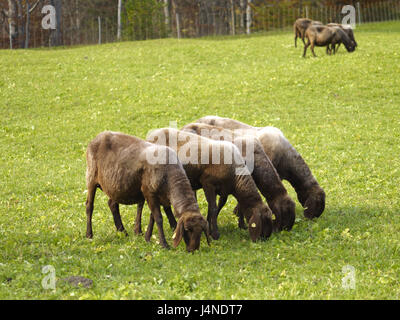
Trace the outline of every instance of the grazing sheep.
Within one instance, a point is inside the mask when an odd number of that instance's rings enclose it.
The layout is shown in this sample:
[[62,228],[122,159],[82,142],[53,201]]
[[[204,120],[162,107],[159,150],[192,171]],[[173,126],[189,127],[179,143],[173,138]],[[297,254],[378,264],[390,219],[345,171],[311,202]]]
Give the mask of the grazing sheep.
[[218,231],[217,221],[219,210],[216,203],[216,196],[220,195],[221,198],[225,199],[231,194],[237,199],[241,210],[249,225],[249,231],[251,239],[255,241],[260,238],[264,239],[269,237],[272,231],[272,213],[268,206],[264,204],[253,180],[237,147],[230,142],[216,141],[196,135],[191,133],[169,128],[165,128],[156,130],[150,133],[146,140],[154,143],[171,147],[177,152],[179,160],[181,161],[194,191],[203,188],[208,204],[208,214],[207,219],[209,223],[211,235],[214,239],[218,239],[220,235]]
[[314,50],[314,46],[318,46],[321,47],[326,46],[327,53],[335,52],[336,45],[342,43],[344,44],[348,52],[352,52],[355,50],[355,46],[348,36],[341,28],[333,27],[321,26],[319,25],[317,26],[312,25],[306,29],[305,36],[308,40],[305,45],[304,50],[303,57],[306,57],[306,52],[309,46],[310,46],[312,52],[314,57],[316,57]]
[[305,38],[305,32],[310,25],[322,25],[322,22],[318,21],[314,21],[310,19],[306,18],[300,18],[296,20],[293,27],[294,28],[295,36],[295,46],[297,49],[297,39],[299,36],[302,40],[304,45],[305,45],[304,36]]
[[[326,25],[329,27],[337,27],[343,30],[348,36],[353,43],[354,47],[356,48],[358,45],[355,39],[353,30],[351,26],[352,25],[346,25],[334,23],[330,23]],[[337,48],[333,48],[335,53],[336,52],[337,52],[341,43],[338,43]]]
[[254,135],[260,140],[265,152],[271,161],[278,173],[281,179],[287,180],[295,189],[299,201],[305,209],[304,212],[305,217],[310,218],[319,217],[323,212],[325,208],[325,192],[319,185],[308,166],[302,157],[284,136],[282,132],[278,129],[273,127],[253,127],[238,121],[232,119],[213,116],[207,116],[195,121],[196,122],[205,123],[229,129],[249,129],[245,131]]
[[[295,220],[295,204],[288,194],[273,165],[267,155],[266,155],[260,142],[256,137],[245,134],[245,130],[239,130],[243,132],[233,131],[219,127],[201,123],[192,123],[183,127],[182,130],[194,133],[212,139],[229,141],[235,144],[241,152],[256,184],[261,193],[266,199],[270,208],[275,215],[274,226],[274,230],[291,230]],[[243,226],[242,219],[240,219],[240,226]]]
[[[142,206],[146,199],[151,211],[151,215],[157,223],[160,243],[164,248],[168,247],[164,234],[160,209],[160,205],[168,207],[173,204],[178,220],[178,231],[183,225],[183,232],[174,240],[174,247],[178,245],[183,236],[185,240],[187,251],[199,249],[201,233],[205,232],[208,241],[208,223],[201,214],[189,181],[182,166],[173,150],[167,147],[154,145],[135,137],[116,132],[102,132],[87,147],[87,164],[86,179],[88,191],[86,204],[87,222],[87,230],[86,237],[93,238],[92,223],[93,207],[96,189],[100,188],[109,198],[109,205],[118,231],[126,232],[122,223],[119,210],[119,204],[129,205],[138,203]],[[148,159],[155,151],[168,157],[168,162],[164,164],[149,163]]]

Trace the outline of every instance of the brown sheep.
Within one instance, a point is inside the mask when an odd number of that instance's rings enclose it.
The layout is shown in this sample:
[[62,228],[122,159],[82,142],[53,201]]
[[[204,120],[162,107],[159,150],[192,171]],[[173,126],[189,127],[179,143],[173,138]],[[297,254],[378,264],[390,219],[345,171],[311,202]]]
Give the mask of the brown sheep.
[[[182,130],[195,133],[212,139],[229,141],[235,144],[241,152],[256,184],[261,193],[266,199],[270,208],[275,215],[274,226],[274,230],[291,230],[295,220],[295,204],[288,194],[273,165],[267,155],[266,155],[260,142],[256,137],[245,134],[244,130],[239,130],[243,132],[233,131],[219,127],[209,125],[202,123],[192,123],[183,127]],[[243,226],[242,219],[239,226]],[[219,208],[223,208],[220,203]]]
[[245,131],[251,133],[259,139],[265,152],[276,169],[281,179],[287,180],[295,189],[299,201],[305,209],[304,212],[305,217],[310,218],[319,217],[323,212],[325,208],[325,192],[319,185],[305,161],[297,151],[284,136],[282,132],[278,129],[273,127],[253,127],[244,123],[232,119],[213,116],[207,116],[195,121],[209,124],[229,129],[249,129]]
[[337,44],[343,43],[349,53],[355,51],[355,45],[348,36],[341,28],[333,27],[322,26],[318,25],[319,26],[310,25],[312,26],[308,27],[305,33],[305,37],[307,38],[307,42],[305,45],[304,50],[303,57],[306,57],[306,52],[309,46],[310,46],[312,52],[314,57],[316,57],[314,50],[314,46],[324,47],[325,45],[327,53],[336,52],[335,49]]
[[[208,205],[208,214],[207,219],[209,223],[211,235],[214,239],[218,239],[220,235],[218,230],[217,221],[219,211],[216,202],[216,196],[219,195],[223,198],[227,198],[231,194],[237,199],[241,210],[249,225],[249,232],[252,240],[265,239],[269,237],[272,231],[272,213],[268,206],[264,204],[253,180],[237,147],[230,142],[216,141],[187,132],[169,128],[154,130],[148,135],[147,140],[154,143],[168,146],[172,148],[176,151],[190,181],[193,190],[197,190],[203,188]],[[148,227],[153,227],[150,223]]]
[[[334,23],[330,23],[326,25],[329,27],[337,27],[343,30],[348,36],[353,43],[354,47],[356,48],[358,45],[355,39],[353,30],[351,26],[350,25],[346,25]],[[335,52],[337,52],[341,43],[338,43],[337,48],[333,48]]]
[[[151,144],[136,137],[116,132],[101,132],[88,146],[86,155],[87,161],[86,179],[88,192],[86,204],[87,222],[87,230],[86,237],[93,238],[92,223],[93,207],[96,189],[100,188],[109,198],[109,206],[113,215],[115,224],[118,231],[126,232],[122,223],[119,210],[119,204],[131,205],[137,203],[142,204],[146,200],[151,211],[151,215],[157,223],[161,247],[168,247],[164,234],[160,209],[160,205],[167,206],[173,205],[178,222],[178,231],[182,232],[174,240],[174,248],[178,245],[183,236],[186,243],[186,247],[189,252],[199,249],[201,233],[205,233],[208,240],[208,223],[201,214],[189,181],[181,164],[177,158],[176,154],[171,148]],[[168,158],[168,162],[164,164],[149,163],[148,157],[155,152],[162,153]]]
[[296,20],[293,27],[294,28],[295,38],[295,46],[297,49],[297,38],[300,37],[303,42],[304,46],[305,44],[304,38],[305,36],[305,32],[310,25],[322,25],[322,22],[318,21],[314,21],[310,19],[306,18],[300,18]]

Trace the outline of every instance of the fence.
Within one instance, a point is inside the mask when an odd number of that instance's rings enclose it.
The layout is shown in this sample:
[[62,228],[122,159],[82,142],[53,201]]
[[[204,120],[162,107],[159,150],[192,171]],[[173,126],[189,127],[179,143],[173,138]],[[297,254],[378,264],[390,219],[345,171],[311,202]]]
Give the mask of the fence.
[[[226,0],[224,6],[209,5],[218,1],[187,1],[181,6],[168,6],[168,18],[164,7],[153,8],[148,15],[139,16],[134,14],[129,16],[125,8],[123,19],[122,40],[139,40],[170,37],[190,38],[206,36],[239,34],[283,30],[287,30],[292,27],[295,20],[300,17],[306,17],[326,23],[332,22],[341,23],[343,17],[342,6],[329,5],[325,6],[305,6],[301,8],[288,5],[271,5],[270,2],[264,1]],[[88,16],[77,24],[73,23],[74,18],[70,13],[70,16],[63,17],[61,27],[62,45],[92,44],[112,42],[117,41],[117,22],[114,17]],[[400,20],[400,0],[386,0],[372,3],[356,3],[356,23],[365,23],[381,21]],[[39,20],[43,17],[39,14],[31,20],[29,47],[38,47],[49,46],[50,31],[42,28]],[[0,48],[9,48],[10,44],[7,26],[3,25],[0,29]],[[22,47],[23,39],[14,43],[14,48]]]
[[[185,38],[204,36],[238,34],[282,30],[292,28],[294,22],[297,18],[304,17],[323,22],[325,24],[330,22],[341,23],[344,16],[342,12],[343,6],[306,6],[302,8],[279,6],[270,5],[266,3],[255,5],[251,5],[251,24],[249,30],[247,25],[248,21],[246,9],[240,8],[229,9],[225,8],[216,8],[213,14],[206,15],[199,13],[197,14],[192,12],[191,16],[184,16],[180,15],[182,28],[180,32],[181,36]],[[356,23],[362,23],[396,20],[400,20],[400,1],[396,0],[387,0],[379,2],[362,4],[358,2],[355,7],[356,11]],[[172,23],[172,35],[177,36],[176,24]],[[199,18],[203,15],[203,19]]]

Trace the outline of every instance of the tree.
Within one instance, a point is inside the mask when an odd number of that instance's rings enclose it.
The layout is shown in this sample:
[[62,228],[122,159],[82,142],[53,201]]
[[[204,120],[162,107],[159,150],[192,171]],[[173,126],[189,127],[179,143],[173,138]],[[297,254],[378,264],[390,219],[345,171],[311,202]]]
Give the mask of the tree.
[[252,0],[248,0],[246,11],[246,33],[249,34],[251,33],[252,15],[251,4]]
[[117,39],[120,40],[121,38],[122,25],[121,21],[122,5],[122,0],[118,0],[118,11],[117,34]]
[[24,48],[29,48],[30,32],[30,16],[35,9],[36,9],[38,5],[42,0],[37,0],[35,4],[31,7],[29,2],[30,1],[26,0],[26,16],[25,35]]
[[17,14],[17,4],[15,0],[8,0],[8,12],[7,14],[9,31],[10,47],[10,49],[13,49],[13,45],[14,41],[17,37],[17,26],[16,22]]
[[170,24],[169,6],[169,0],[163,0],[164,2],[164,15],[165,23],[166,33],[169,34]]

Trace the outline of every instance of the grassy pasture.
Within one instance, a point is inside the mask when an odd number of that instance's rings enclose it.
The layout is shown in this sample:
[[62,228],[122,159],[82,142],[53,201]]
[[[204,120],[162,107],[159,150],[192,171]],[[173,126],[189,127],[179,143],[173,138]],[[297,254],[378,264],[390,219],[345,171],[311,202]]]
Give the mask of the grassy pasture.
[[[354,31],[359,47],[352,55],[345,52],[343,45],[336,56],[326,56],[323,48],[316,48],[317,58],[302,58],[302,45],[294,49],[292,33],[184,40],[167,39],[142,42],[128,42],[98,46],[34,50],[0,51],[0,299],[377,299],[400,299],[400,157],[400,22],[363,25]],[[143,237],[132,234],[136,207],[121,206],[122,219],[130,235],[126,238],[117,233],[103,193],[97,192],[93,218],[94,240],[85,239],[85,152],[88,142],[103,130],[121,131],[144,138],[149,130],[167,126],[175,120],[179,127],[209,113],[230,117],[258,126],[272,125],[280,128],[305,159],[327,194],[326,211],[315,221],[305,220],[298,202],[296,223],[292,231],[275,234],[266,242],[251,243],[247,231],[239,230],[233,211],[235,200],[231,197],[219,217],[221,238],[208,247],[204,238],[199,252],[187,254],[182,243],[177,249],[164,250],[157,243],[157,237],[147,244]],[[42,267],[53,265],[58,279],[78,274],[93,280],[93,288],[76,288],[58,281],[56,290],[42,289]],[[356,289],[343,289],[344,266],[355,267]],[[199,203],[204,216],[207,208],[203,194],[199,192]],[[170,245],[172,233],[165,218],[164,228]],[[144,225],[148,222],[149,210],[145,208]],[[285,182],[292,197],[297,200],[293,189]]]

